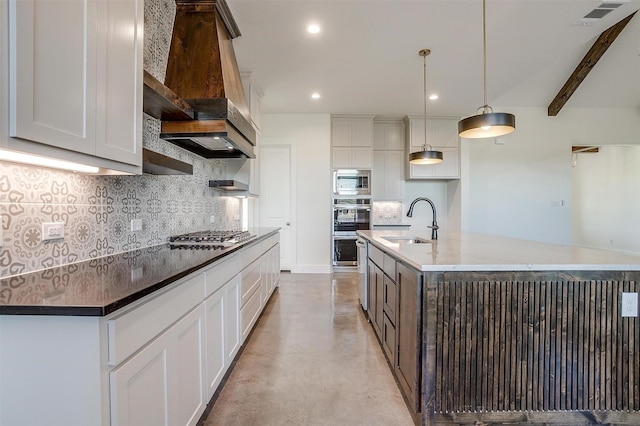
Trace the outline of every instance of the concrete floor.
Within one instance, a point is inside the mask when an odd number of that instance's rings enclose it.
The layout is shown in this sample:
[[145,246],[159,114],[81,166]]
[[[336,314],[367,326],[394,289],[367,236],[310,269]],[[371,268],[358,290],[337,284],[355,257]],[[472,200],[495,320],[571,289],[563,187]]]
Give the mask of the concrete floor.
[[366,321],[357,299],[357,273],[341,273],[332,274],[282,274],[279,288],[271,299],[205,422],[204,426],[225,425],[350,425],[377,425],[412,426],[413,422],[371,327]]

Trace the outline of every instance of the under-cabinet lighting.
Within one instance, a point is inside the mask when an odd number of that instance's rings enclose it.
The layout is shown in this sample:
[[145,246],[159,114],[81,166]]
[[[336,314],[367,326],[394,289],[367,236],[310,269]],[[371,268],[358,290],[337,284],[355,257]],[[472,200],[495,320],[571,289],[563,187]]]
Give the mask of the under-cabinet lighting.
[[316,93],[312,93],[311,98],[314,99],[319,99],[321,97],[319,93],[315,92]]
[[18,152],[0,149],[0,160],[5,161],[31,165],[65,170],[70,171],[84,173],[98,173],[100,169],[97,167],[45,157]]

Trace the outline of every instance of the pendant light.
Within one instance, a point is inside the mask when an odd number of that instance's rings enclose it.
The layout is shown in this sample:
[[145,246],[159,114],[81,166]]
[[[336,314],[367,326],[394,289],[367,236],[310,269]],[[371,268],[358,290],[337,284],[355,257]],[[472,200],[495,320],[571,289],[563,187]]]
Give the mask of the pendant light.
[[458,122],[459,137],[476,139],[479,138],[498,137],[515,131],[515,115],[508,113],[496,113],[487,103],[487,96],[486,33],[486,0],[483,0],[483,44],[484,88],[484,105],[480,107],[476,110],[476,115],[465,118]]
[[443,152],[432,150],[432,146],[427,144],[427,117],[426,113],[427,103],[427,90],[426,67],[426,58],[430,53],[430,49],[421,49],[418,54],[424,58],[424,142],[422,146],[422,150],[411,153],[409,157],[411,164],[436,164],[443,161]]

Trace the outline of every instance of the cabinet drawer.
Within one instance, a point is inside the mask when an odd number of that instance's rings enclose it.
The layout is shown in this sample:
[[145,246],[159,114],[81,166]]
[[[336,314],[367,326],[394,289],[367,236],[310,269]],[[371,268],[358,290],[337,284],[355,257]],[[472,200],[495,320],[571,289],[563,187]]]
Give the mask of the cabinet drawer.
[[249,299],[245,305],[241,310],[241,318],[242,336],[243,342],[249,334],[258,317],[259,317],[261,305],[261,293],[257,290]]
[[396,279],[396,260],[390,256],[385,253],[384,252],[383,263],[383,270],[386,275],[388,275],[394,282]]
[[396,340],[396,330],[394,325],[386,315],[383,315],[382,343],[384,351],[387,356],[390,363],[395,369]]
[[205,275],[201,273],[178,284],[174,288],[159,295],[142,304],[107,321],[108,341],[108,365],[117,365],[127,358],[187,313],[194,307],[203,301],[205,282]]
[[371,260],[378,266],[382,268],[384,264],[384,253],[379,249],[372,244],[368,244],[369,250],[368,255]]
[[384,276],[383,283],[383,309],[385,313],[389,318],[394,325],[396,322],[396,296],[397,288],[395,282],[394,282],[386,276]]
[[216,263],[205,271],[206,292],[205,297],[209,296],[221,288],[241,270],[240,263],[240,255],[234,254]]
[[261,265],[259,261],[256,261],[248,267],[244,269],[241,273],[241,306],[244,306],[254,293],[259,290],[261,279]]

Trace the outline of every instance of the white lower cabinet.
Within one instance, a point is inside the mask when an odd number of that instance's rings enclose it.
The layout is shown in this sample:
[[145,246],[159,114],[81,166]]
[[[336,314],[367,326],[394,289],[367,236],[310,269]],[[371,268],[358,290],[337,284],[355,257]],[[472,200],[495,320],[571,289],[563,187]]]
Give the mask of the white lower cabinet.
[[240,333],[239,308],[240,276],[236,276],[205,300],[206,332],[206,371],[207,401],[212,397],[239,349],[241,344]]
[[170,425],[169,413],[169,389],[170,385],[169,372],[169,337],[166,333],[160,336],[127,362],[110,373],[111,415],[111,424],[121,426]]
[[195,425],[204,411],[206,404],[204,396],[203,370],[204,338],[204,308],[199,306],[155,339],[134,356],[110,372],[111,414],[111,424],[119,426]]
[[[84,426],[189,426],[197,423],[235,358],[246,336],[250,333],[275,286],[279,277],[279,236],[277,232],[270,237],[237,252],[105,317],[86,317],[15,315],[0,316],[0,343],[3,359],[12,369],[0,369],[0,425],[5,426],[43,426],[47,425]],[[244,276],[248,285],[245,302],[241,307]],[[33,400],[38,400],[39,410],[33,410]],[[39,385],[24,387],[25,382]],[[60,383],[68,385],[60,392]]]
[[241,337],[240,320],[240,276],[236,275],[225,287],[224,314],[225,328],[224,344],[225,350],[225,366],[229,366],[238,352],[242,343]]
[[170,367],[170,384],[174,384],[169,389],[170,410],[169,409],[171,424],[179,425],[196,425],[208,402],[205,396],[204,364],[205,344],[204,306],[201,305],[176,324],[172,329],[171,338],[172,336],[171,346],[173,358]]
[[225,288],[220,289],[205,301],[206,323],[206,364],[207,386],[207,395],[209,399],[212,396],[223,377],[225,372],[225,311],[224,307],[225,293]]

